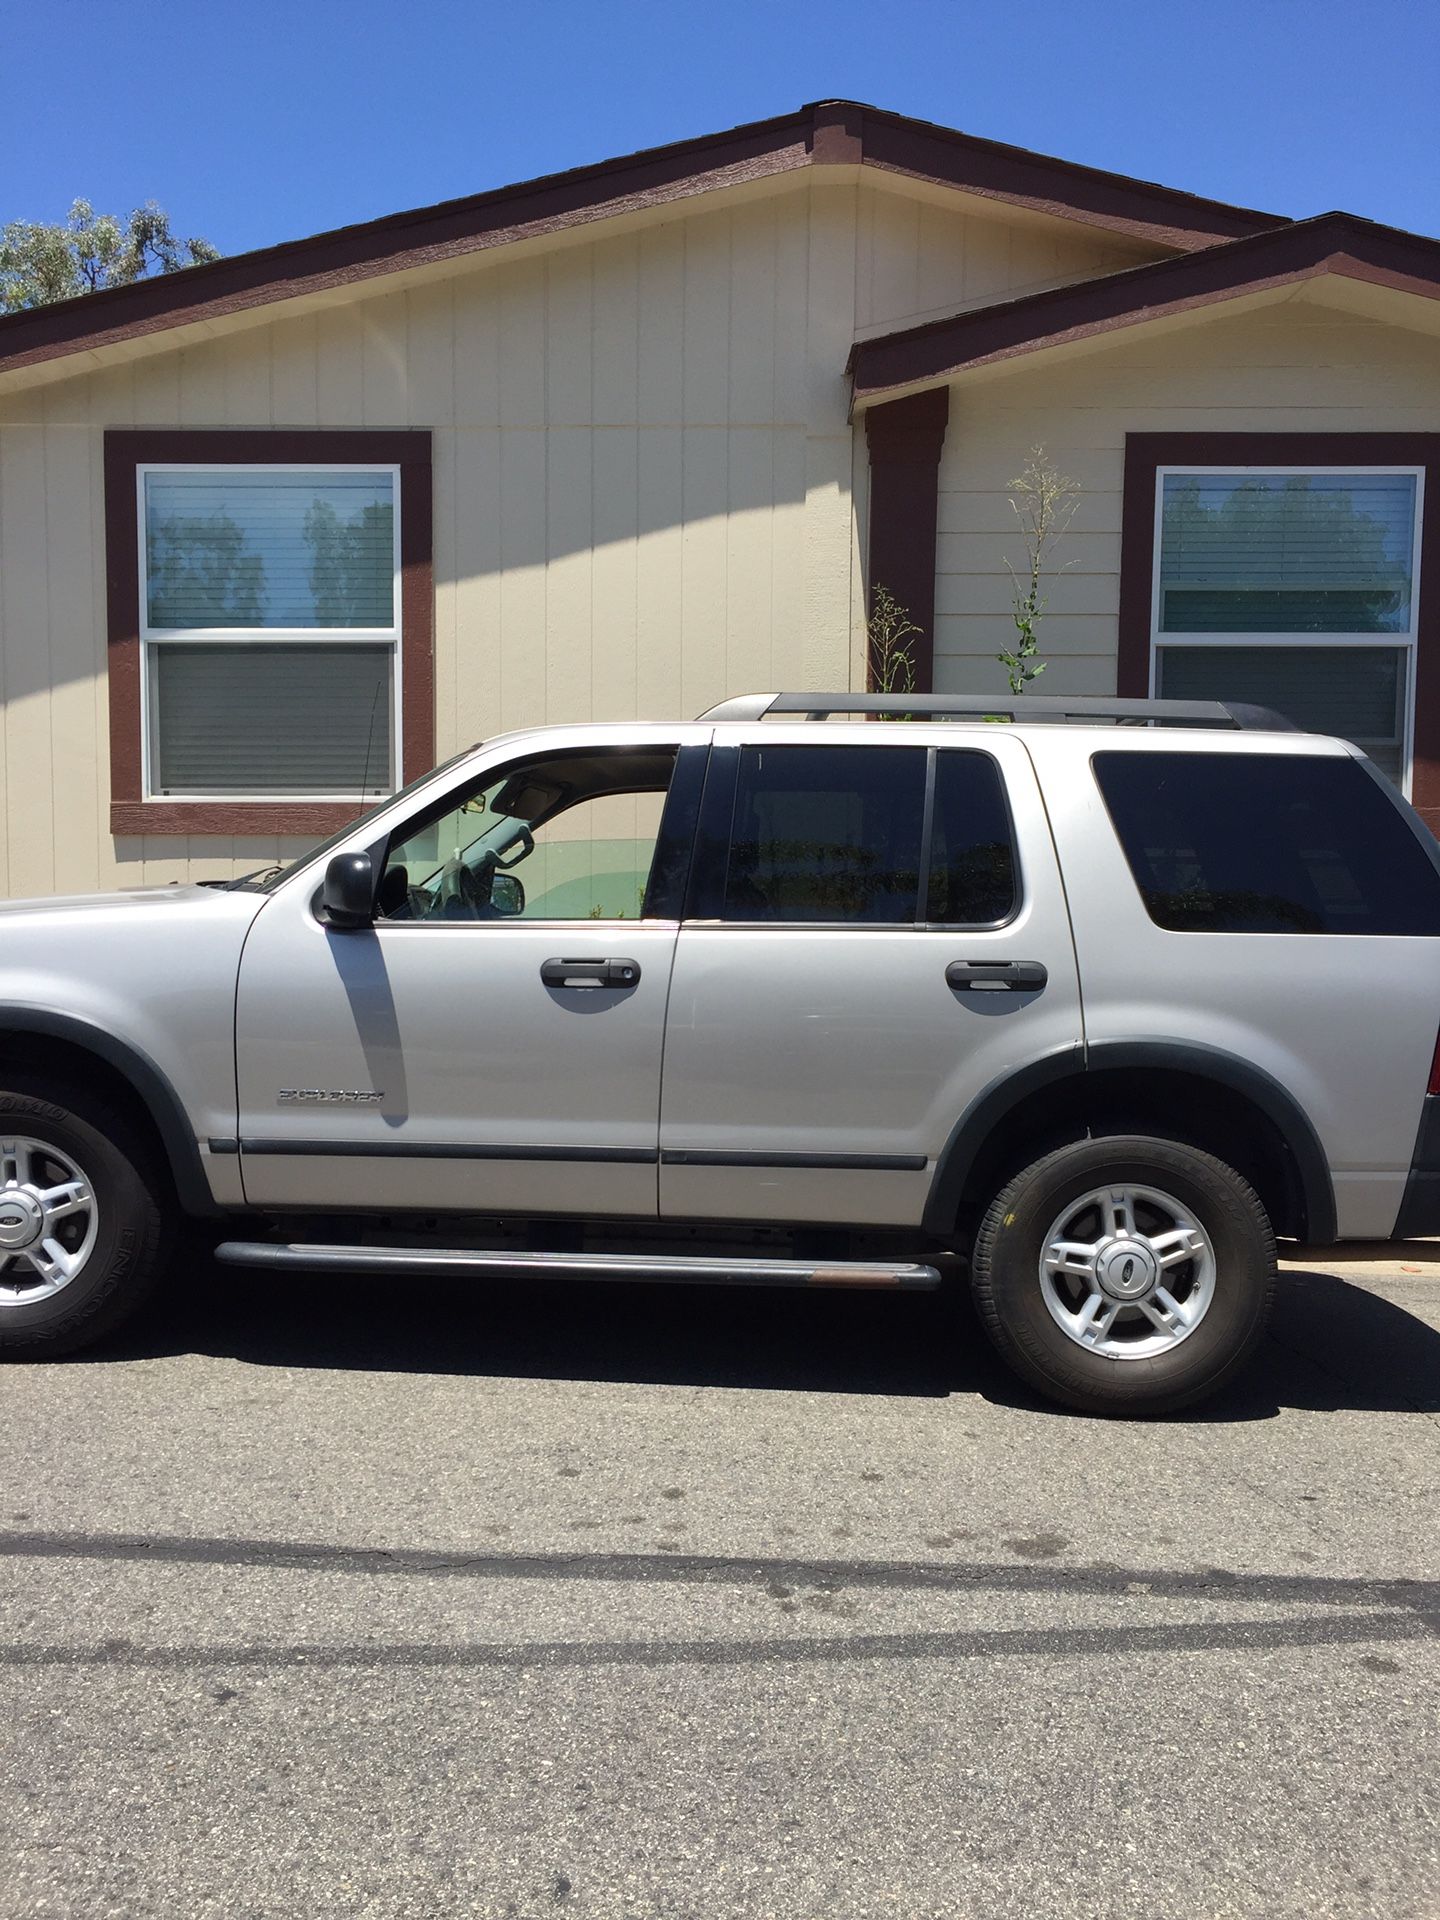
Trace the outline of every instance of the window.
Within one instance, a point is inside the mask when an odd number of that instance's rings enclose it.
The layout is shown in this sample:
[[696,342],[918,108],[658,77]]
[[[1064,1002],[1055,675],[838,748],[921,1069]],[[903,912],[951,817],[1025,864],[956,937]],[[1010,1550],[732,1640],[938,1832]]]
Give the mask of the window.
[[1404,816],[1360,764],[1343,757],[1158,751],[1103,752],[1093,757],[1096,778],[1149,915],[1158,926],[1184,932],[1221,932],[1440,935],[1440,874]]
[[729,921],[911,923],[916,919],[926,778],[926,750],[920,747],[767,747],[744,748],[740,759],[722,917]]
[[433,760],[429,436],[423,433],[108,433],[105,438],[114,832],[314,833],[328,831],[429,766]]
[[362,804],[393,791],[398,754],[394,733],[399,634],[397,472],[392,470],[170,467],[139,469],[147,797],[315,795]]
[[1398,786],[1408,786],[1411,692],[1416,635],[1418,522],[1423,483],[1420,469],[1229,466],[1156,469],[1156,547],[1152,616],[1155,692],[1167,697],[1228,699],[1272,706],[1305,730],[1338,734],[1360,745]]
[[453,795],[390,842],[377,898],[381,917],[396,922],[640,919],[676,753],[668,748],[653,752],[571,753],[490,773],[486,785],[457,801]]
[[[733,923],[992,926],[1013,912],[1017,887],[1012,831],[1000,771],[992,755],[975,751],[914,747],[767,746],[744,748],[739,755],[729,848],[718,917]],[[922,905],[920,876],[929,846],[929,860]]]
[[990,756],[979,752],[940,750],[936,756],[933,819],[926,919],[935,924],[981,926],[1002,922],[1012,914],[1016,899],[1016,877],[1012,830],[998,766]]

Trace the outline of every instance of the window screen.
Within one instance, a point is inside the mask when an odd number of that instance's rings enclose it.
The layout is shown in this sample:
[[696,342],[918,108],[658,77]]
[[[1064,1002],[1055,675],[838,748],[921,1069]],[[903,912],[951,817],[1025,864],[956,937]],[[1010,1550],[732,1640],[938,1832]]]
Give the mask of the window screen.
[[327,644],[170,643],[153,649],[151,668],[151,789],[160,796],[243,793],[285,795],[320,794],[367,799],[392,791],[391,720],[392,659],[389,648]]
[[725,920],[747,922],[913,923],[916,919],[927,756],[923,747],[766,747],[747,748],[741,754],[723,907]]
[[926,919],[939,924],[981,926],[1005,920],[1014,909],[1016,894],[1015,858],[1011,827],[998,765],[987,753],[941,750],[937,753],[934,807]]
[[1279,646],[1239,647],[1193,647],[1166,645],[1160,652],[1157,691],[1166,698],[1236,701],[1271,707],[1304,731],[1338,735],[1361,747],[1398,786],[1401,782],[1404,756],[1407,652],[1392,647],[1310,647],[1294,642]]
[[1440,876],[1403,814],[1359,764],[1346,758],[1241,754],[1106,752],[1093,757],[1096,777],[1146,908],[1157,925],[1179,931],[1423,935],[1440,935]]

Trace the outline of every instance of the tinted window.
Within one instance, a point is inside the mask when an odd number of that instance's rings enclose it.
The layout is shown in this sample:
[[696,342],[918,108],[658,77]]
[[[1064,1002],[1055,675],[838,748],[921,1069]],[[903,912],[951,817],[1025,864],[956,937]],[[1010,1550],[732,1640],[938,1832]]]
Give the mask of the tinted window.
[[1183,931],[1436,935],[1440,930],[1440,876],[1400,812],[1363,768],[1351,759],[1241,754],[1104,752],[1093,757],[1096,776],[1146,907],[1157,925]]
[[1016,895],[1015,862],[1011,828],[999,770],[991,756],[977,752],[941,750],[937,753],[934,814],[926,918],[933,923],[981,926],[1006,919],[1014,908]]
[[913,922],[916,918],[926,759],[923,747],[766,747],[745,748],[740,759],[723,912],[726,920],[871,923]]

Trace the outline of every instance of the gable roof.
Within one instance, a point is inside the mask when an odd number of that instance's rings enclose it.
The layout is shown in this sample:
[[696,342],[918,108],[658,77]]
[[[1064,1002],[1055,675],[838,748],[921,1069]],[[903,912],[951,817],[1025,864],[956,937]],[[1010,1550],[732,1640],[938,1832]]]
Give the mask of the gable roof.
[[899,388],[940,382],[970,369],[1329,274],[1434,299],[1440,298],[1440,241],[1335,211],[1179,257],[1169,258],[867,339],[853,347],[848,364],[856,405]]
[[1282,218],[1079,165],[851,102],[824,100],[795,113],[231,257],[213,263],[0,318],[0,372],[441,261],[808,167],[865,167],[1185,251],[1275,227]]

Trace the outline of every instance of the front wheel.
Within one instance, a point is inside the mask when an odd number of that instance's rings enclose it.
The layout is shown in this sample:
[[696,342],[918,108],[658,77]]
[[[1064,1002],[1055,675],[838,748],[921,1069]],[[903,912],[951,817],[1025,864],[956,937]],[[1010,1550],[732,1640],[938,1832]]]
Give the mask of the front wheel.
[[1085,1412],[1124,1415],[1168,1412],[1212,1393],[1247,1361],[1263,1332],[1275,1284],[1275,1248],[1269,1220],[1252,1188],[1231,1167],[1182,1143],[1135,1135],[1076,1142],[1040,1158],[1012,1179],[988,1206],[975,1241],[971,1279],[982,1320],[999,1351],[1021,1375],[1048,1397]]
[[164,1241],[163,1178],[140,1142],[133,1121],[76,1088],[23,1087],[0,1091],[0,1359],[58,1355],[88,1344],[114,1329],[142,1303],[160,1273]]

